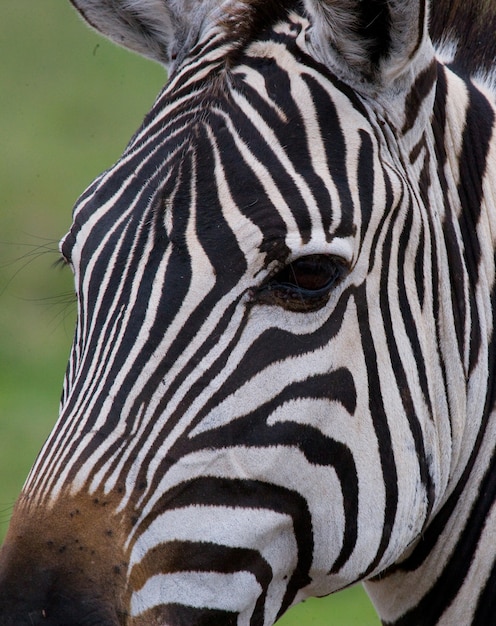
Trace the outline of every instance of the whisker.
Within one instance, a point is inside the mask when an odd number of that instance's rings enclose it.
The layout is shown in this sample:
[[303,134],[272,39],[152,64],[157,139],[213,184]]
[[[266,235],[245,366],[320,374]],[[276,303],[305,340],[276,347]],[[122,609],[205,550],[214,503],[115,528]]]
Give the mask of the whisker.
[[12,503],[7,505],[2,504],[2,508],[0,508],[0,526],[4,526],[8,524],[10,520],[14,507],[15,503],[13,500]]
[[28,250],[25,254],[1,264],[0,269],[11,268],[16,268],[7,279],[5,285],[0,290],[0,295],[4,294],[6,290],[10,287],[19,274],[29,267],[34,262],[46,255],[54,255],[61,256],[58,247],[58,243],[53,240],[46,240],[48,243],[38,244],[7,242],[0,242],[3,245],[20,247]]

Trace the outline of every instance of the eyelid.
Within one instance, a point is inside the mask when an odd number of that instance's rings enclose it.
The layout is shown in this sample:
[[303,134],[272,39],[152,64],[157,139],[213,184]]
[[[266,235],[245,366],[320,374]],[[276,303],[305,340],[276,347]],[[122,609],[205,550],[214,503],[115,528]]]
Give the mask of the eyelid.
[[[301,256],[275,269],[254,294],[254,298],[261,304],[277,306],[293,312],[310,312],[319,310],[327,304],[333,291],[342,281],[348,272],[349,264],[342,258],[327,254],[314,254]],[[297,265],[299,261],[307,262],[310,275],[312,263],[315,263],[316,275],[315,287],[310,287],[298,283],[298,270]],[[319,287],[318,282],[318,275],[321,270],[329,279]],[[293,272],[294,278],[290,277]]]
[[289,248],[292,252],[286,260],[286,264],[291,263],[298,259],[306,256],[319,255],[329,256],[341,261],[344,266],[351,268],[354,258],[354,239],[352,236],[346,237],[334,237],[330,242],[326,241],[321,241],[321,237],[316,238],[302,246],[300,238],[293,241],[294,237],[288,236],[286,242]]
[[72,266],[72,251],[75,241],[75,239],[70,230],[59,242],[59,249],[61,256],[65,263]]

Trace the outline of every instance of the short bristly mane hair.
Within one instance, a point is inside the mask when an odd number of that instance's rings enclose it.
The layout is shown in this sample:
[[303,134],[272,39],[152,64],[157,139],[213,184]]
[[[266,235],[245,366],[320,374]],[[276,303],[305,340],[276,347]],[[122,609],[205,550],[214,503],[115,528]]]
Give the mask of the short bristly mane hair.
[[430,34],[435,45],[452,49],[452,58],[451,62],[454,68],[463,75],[486,75],[495,85],[496,69],[495,65],[496,57],[496,0],[434,0],[431,4]]
[[233,48],[227,60],[228,64],[234,62],[238,54],[252,41],[256,39],[265,30],[280,21],[285,19],[290,11],[302,3],[298,0],[245,0],[226,5],[226,12],[219,24],[224,28],[226,33],[233,41]]

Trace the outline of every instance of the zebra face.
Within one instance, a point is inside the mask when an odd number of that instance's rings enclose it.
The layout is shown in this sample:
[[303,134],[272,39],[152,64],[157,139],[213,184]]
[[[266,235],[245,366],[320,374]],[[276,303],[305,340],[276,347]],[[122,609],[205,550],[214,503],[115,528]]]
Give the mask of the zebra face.
[[[72,227],[61,243],[62,254],[74,270],[79,316],[58,422],[27,480],[2,558],[9,592],[23,608],[26,600],[11,572],[14,566],[40,591],[28,612],[40,621],[47,603],[57,623],[97,623],[78,616],[96,611],[99,624],[271,624],[293,603],[310,595],[323,595],[379,573],[397,561],[419,537],[446,483],[449,430],[445,404],[437,396],[444,383],[435,346],[439,339],[432,284],[433,224],[422,203],[428,197],[426,162],[411,155],[422,152],[424,127],[432,112],[432,92],[437,73],[428,44],[415,30],[406,54],[377,79],[358,63],[343,81],[350,50],[322,53],[322,33],[299,8],[235,46],[218,19],[204,33],[198,17],[199,42],[190,50],[180,37],[174,43],[175,72],[119,162],[96,180],[77,202]],[[409,81],[415,68],[423,79],[412,88]],[[387,74],[394,86],[379,92]],[[257,11],[257,3],[245,3],[244,12]],[[416,365],[420,355],[427,355],[422,369]],[[86,2],[89,16],[98,9]],[[360,75],[364,90],[354,88]]]

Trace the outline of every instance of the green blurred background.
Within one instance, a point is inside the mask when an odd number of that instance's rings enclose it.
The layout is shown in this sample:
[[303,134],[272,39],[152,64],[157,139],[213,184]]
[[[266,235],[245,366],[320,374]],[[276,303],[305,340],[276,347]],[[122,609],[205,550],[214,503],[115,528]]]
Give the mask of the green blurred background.
[[[57,243],[69,226],[72,205],[92,179],[116,160],[152,103],[166,77],[162,68],[110,44],[87,29],[66,0],[3,0],[0,29],[0,542],[4,536],[14,501],[37,453],[56,418],[62,381],[73,332],[75,312],[71,271],[53,267],[58,258]],[[380,623],[360,586],[322,600],[310,600],[291,610],[279,623],[283,626],[373,626]]]

